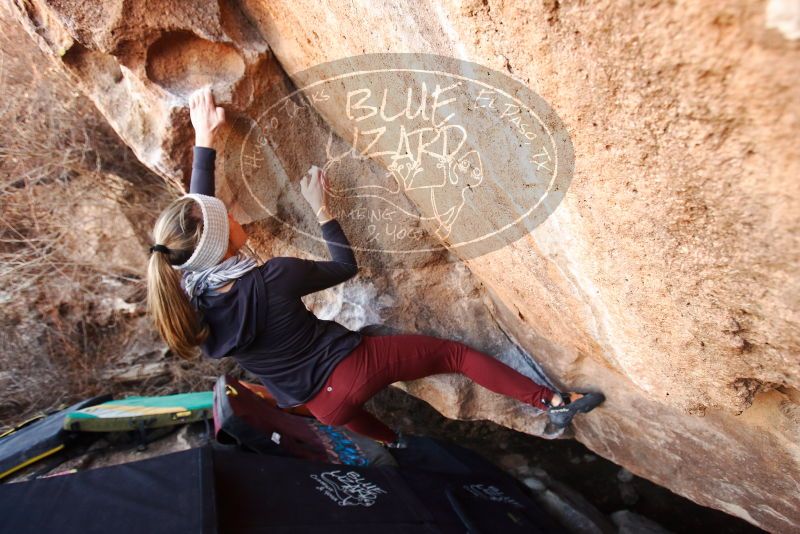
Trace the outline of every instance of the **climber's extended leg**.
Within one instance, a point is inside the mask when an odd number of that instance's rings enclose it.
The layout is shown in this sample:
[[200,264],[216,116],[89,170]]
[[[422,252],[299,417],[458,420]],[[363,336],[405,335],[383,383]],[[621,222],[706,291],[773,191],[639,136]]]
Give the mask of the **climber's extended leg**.
[[[395,433],[360,407],[383,388],[395,382],[413,380],[436,374],[462,373],[486,388],[548,411],[552,422],[558,426],[566,426],[576,413],[590,410],[599,403],[595,393],[581,396],[571,395],[574,399],[565,406],[550,407],[557,392],[539,384],[492,357],[457,341],[416,334],[365,336],[359,346],[338,364],[319,394],[305,404],[319,420],[327,424],[345,424],[355,431],[382,441]],[[557,404],[564,403],[559,397],[555,398]]]
[[436,374],[459,373],[467,376],[477,383],[492,391],[506,395],[544,410],[555,392],[539,384],[492,357],[474,349],[461,342],[417,334],[383,336],[368,336],[359,348],[358,359],[351,361],[349,365],[357,367],[357,376],[361,377],[354,384],[349,396],[352,403],[363,403],[380,390],[394,382],[412,380]]
[[362,375],[370,378],[360,387],[356,384],[350,395],[352,402],[364,402],[385,386],[396,381],[412,380],[435,374],[448,373],[461,373],[488,389],[517,399],[546,411],[551,422],[557,427],[563,428],[569,425],[575,415],[591,411],[605,400],[603,393],[570,393],[566,399],[561,398],[561,394],[540,385],[494,358],[457,341],[442,339],[430,336],[412,335],[377,336],[366,345],[362,357]]

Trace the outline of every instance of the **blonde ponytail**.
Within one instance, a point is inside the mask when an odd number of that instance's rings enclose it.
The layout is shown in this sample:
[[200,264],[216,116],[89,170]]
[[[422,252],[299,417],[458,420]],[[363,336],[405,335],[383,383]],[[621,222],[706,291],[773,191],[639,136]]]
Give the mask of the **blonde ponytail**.
[[151,253],[147,269],[147,300],[148,310],[162,338],[174,353],[183,358],[192,358],[195,354],[195,348],[205,340],[208,334],[208,326],[201,323],[198,314],[191,304],[187,295],[181,285],[180,271],[173,268],[173,265],[181,265],[191,256],[199,240],[203,230],[202,213],[198,204],[190,198],[180,198],[169,205],[158,218],[153,233],[154,243],[166,247],[167,251],[155,251]]

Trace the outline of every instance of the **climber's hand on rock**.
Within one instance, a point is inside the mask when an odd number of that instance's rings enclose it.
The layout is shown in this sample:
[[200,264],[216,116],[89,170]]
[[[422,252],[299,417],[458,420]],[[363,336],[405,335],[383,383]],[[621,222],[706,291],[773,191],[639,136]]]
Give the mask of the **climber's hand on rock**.
[[326,185],[327,185],[325,173],[318,167],[313,165],[300,181],[300,186],[301,192],[319,219],[319,211],[323,212],[327,211],[327,196]]
[[213,97],[210,86],[205,86],[191,94],[189,98],[191,122],[195,130],[196,146],[200,146],[212,148],[213,141],[216,131],[225,121],[225,110],[221,107],[216,106]]

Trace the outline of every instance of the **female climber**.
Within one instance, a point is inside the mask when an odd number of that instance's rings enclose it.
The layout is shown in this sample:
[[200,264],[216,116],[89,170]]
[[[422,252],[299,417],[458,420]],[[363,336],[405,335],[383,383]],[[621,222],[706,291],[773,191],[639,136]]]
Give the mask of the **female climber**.
[[546,411],[553,426],[566,427],[578,412],[588,412],[604,400],[602,393],[560,393],[538,384],[499,361],[460,342],[417,334],[373,336],[353,331],[332,320],[319,320],[302,302],[300,297],[341,283],[358,274],[355,256],[338,222],[328,211],[325,173],[313,166],[300,181],[301,192],[316,216],[332,257],[328,262],[290,257],[274,257],[261,264],[239,253],[247,238],[241,226],[230,216],[223,202],[215,197],[213,139],[226,118],[223,108],[216,106],[209,87],[194,92],[190,98],[190,115],[195,134],[190,193],[172,202],[156,220],[147,272],[148,308],[163,339],[176,354],[189,358],[198,346],[211,358],[233,357],[241,367],[253,373],[274,396],[280,408],[303,404],[324,424],[341,425],[393,448],[406,446],[402,437],[361,407],[376,392],[393,383],[443,373],[462,373],[484,387]]

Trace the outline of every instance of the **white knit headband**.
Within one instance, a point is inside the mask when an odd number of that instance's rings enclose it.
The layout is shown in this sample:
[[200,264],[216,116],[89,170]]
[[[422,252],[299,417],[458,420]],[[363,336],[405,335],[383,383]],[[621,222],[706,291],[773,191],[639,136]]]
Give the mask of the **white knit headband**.
[[182,198],[190,198],[198,202],[201,208],[203,217],[203,230],[195,249],[189,259],[185,263],[174,267],[190,271],[198,271],[213,267],[220,263],[228,248],[229,240],[229,222],[226,208],[223,202],[215,197],[199,194],[187,194]]

